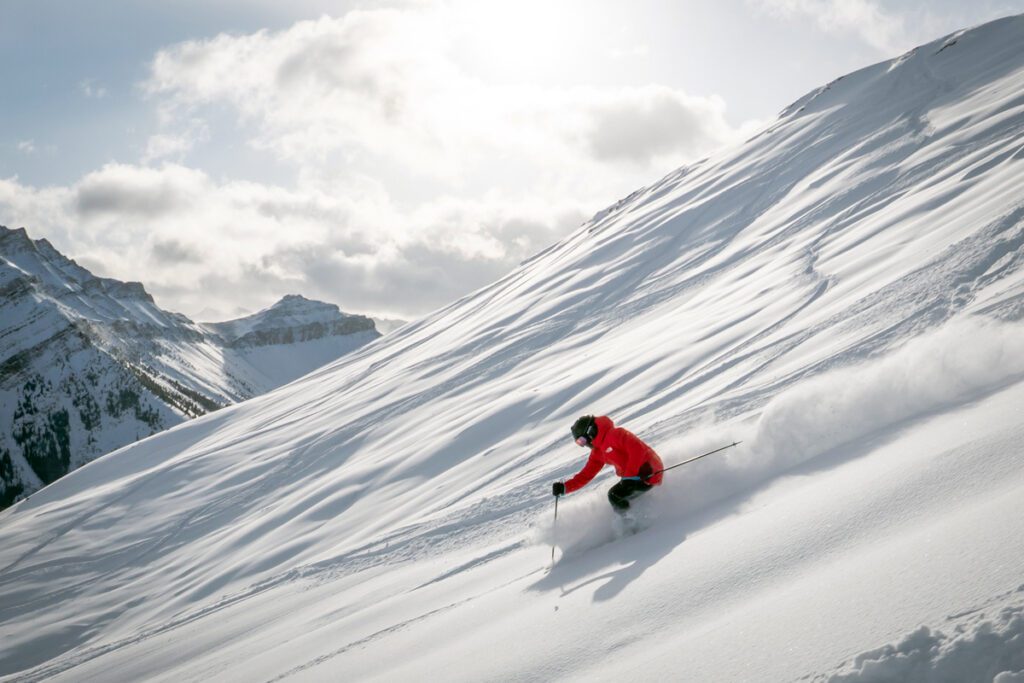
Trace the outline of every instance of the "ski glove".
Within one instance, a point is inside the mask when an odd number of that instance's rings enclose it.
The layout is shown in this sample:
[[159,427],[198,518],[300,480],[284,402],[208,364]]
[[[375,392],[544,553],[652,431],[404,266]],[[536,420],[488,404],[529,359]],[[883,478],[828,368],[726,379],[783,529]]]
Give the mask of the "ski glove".
[[560,482],[555,482],[552,486],[552,491],[554,496],[559,496],[564,495],[565,491],[565,487],[564,483]]

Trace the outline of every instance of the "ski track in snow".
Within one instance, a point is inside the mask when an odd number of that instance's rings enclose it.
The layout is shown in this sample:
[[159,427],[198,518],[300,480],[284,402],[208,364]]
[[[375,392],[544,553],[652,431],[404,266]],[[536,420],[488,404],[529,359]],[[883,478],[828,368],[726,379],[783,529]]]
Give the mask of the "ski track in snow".
[[[1020,594],[1022,481],[1019,406],[1024,390],[1024,154],[1024,18],[1015,17],[924,46],[896,60],[863,69],[805,97],[747,144],[676,172],[625,199],[500,281],[283,388],[105,456],[0,515],[0,676],[5,680],[317,680],[336,678],[406,680],[421,671],[443,671],[450,680],[606,679],[634,675],[633,663],[644,660],[652,676],[698,680],[887,680],[913,672],[942,679],[1000,657],[999,683],[1016,677]],[[607,413],[654,445],[667,465],[739,439],[742,445],[671,473],[664,486],[638,501],[645,529],[617,539],[605,496],[610,474],[563,500],[554,526],[549,483],[575,473],[583,459],[566,438],[571,420],[584,412]]]

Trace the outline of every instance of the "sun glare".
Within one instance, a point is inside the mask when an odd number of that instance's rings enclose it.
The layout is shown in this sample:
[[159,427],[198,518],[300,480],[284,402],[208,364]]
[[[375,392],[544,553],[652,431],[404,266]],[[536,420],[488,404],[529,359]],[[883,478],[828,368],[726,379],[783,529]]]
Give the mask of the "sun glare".
[[470,67],[479,72],[481,76],[496,77],[522,82],[541,80],[544,75],[570,68],[575,60],[580,59],[585,30],[580,18],[586,16],[584,8],[576,3],[532,0],[521,0],[515,3],[501,2],[482,2],[478,0],[452,5],[466,58],[471,61]]

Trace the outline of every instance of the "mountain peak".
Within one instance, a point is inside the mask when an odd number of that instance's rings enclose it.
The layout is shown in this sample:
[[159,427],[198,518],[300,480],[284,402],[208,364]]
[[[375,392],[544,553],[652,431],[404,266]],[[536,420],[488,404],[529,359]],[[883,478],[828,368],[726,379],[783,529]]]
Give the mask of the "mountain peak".
[[36,240],[32,239],[28,233],[27,229],[23,227],[12,229],[0,224],[0,241],[6,249],[12,246],[18,246],[31,248],[44,254],[49,257],[56,254],[64,258],[48,240],[44,238]]
[[34,241],[29,237],[27,232],[24,227],[13,229],[8,228],[0,224],[0,246],[4,251],[14,248],[34,248]]
[[313,301],[299,294],[287,294],[280,299],[274,306],[279,306],[287,304],[294,304],[304,302],[309,302]]
[[316,338],[351,334],[355,332],[365,332],[376,331],[373,321],[365,316],[343,313],[336,304],[313,300],[297,294],[288,294],[269,307],[248,316],[219,323],[206,324],[233,346],[260,346],[270,343],[289,343],[293,341],[305,341]]
[[317,311],[336,314],[341,314],[339,307],[337,305],[310,299],[298,294],[288,294],[268,308],[253,315],[271,314],[269,313],[279,314],[286,312],[294,313],[298,312],[307,313]]
[[25,228],[11,229],[0,226],[0,254],[15,268],[32,277],[40,290],[63,306],[74,311],[74,315],[91,320],[113,321],[118,320],[170,326],[169,314],[159,308],[141,282],[99,277],[63,254],[46,239],[33,240]]

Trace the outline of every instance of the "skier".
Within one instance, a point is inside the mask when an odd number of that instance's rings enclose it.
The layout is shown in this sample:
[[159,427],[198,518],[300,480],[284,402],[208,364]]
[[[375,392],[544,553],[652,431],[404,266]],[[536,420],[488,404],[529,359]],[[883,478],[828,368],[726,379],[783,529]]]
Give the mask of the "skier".
[[606,464],[612,465],[621,480],[609,489],[608,498],[613,508],[622,515],[630,508],[629,500],[649,491],[654,486],[661,484],[663,464],[656,452],[638,437],[624,428],[616,427],[610,417],[585,415],[579,418],[571,427],[571,433],[578,446],[591,448],[589,458],[585,466],[574,476],[565,482],[554,482],[552,489],[555,497],[576,491],[590,482]]

